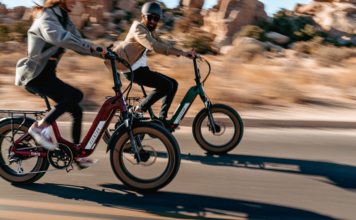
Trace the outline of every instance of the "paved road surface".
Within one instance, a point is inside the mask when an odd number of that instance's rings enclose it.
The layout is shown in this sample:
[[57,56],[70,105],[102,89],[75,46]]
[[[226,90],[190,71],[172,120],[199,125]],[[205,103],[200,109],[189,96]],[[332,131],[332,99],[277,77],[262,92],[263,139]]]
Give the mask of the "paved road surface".
[[[224,156],[209,156],[195,143],[190,129],[185,127],[174,134],[181,146],[182,160],[180,171],[171,184],[156,193],[150,194],[142,194],[134,192],[121,184],[112,171],[109,161],[109,155],[105,154],[105,146],[103,141],[92,156],[101,160],[99,165],[83,171],[74,170],[68,174],[62,171],[50,172],[32,186],[14,186],[0,179],[0,219],[146,219],[275,219],[279,220],[298,219],[328,220],[341,219],[356,220],[356,130],[290,129],[246,128],[243,140],[239,146],[229,154]],[[68,137],[68,123],[60,123],[64,136]],[[90,127],[86,123],[85,130]]]

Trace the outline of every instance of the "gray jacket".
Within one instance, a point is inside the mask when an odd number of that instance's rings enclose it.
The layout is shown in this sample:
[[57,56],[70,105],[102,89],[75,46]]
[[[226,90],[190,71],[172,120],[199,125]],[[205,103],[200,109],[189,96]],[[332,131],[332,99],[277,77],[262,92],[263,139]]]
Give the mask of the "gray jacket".
[[[59,5],[52,8],[46,8],[42,13],[38,15],[28,32],[28,57],[19,60],[16,67],[16,74],[15,85],[21,86],[25,85],[30,81],[39,75],[46,65],[50,57],[56,53],[60,47],[67,49],[70,49],[80,54],[87,55],[93,55],[101,58],[100,53],[94,52],[92,54],[90,48],[92,43],[87,41],[83,40],[75,25],[68,15],[68,21],[65,30],[59,20],[59,18],[63,20],[62,15]],[[57,63],[58,63],[63,54],[58,57]]]

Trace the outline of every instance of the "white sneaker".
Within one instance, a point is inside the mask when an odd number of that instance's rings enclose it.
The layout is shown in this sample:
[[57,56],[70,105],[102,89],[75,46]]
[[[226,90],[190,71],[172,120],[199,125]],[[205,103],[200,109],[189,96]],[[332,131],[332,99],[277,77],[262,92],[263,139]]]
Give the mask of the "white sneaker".
[[42,129],[38,127],[38,122],[34,122],[36,123],[32,126],[30,128],[28,132],[39,144],[41,146],[48,150],[53,151],[57,146],[58,145],[54,144],[51,137],[50,128],[48,127]]
[[82,158],[78,158],[77,160],[76,158],[76,162],[82,167],[89,167],[97,165],[99,162],[99,160],[97,159]]

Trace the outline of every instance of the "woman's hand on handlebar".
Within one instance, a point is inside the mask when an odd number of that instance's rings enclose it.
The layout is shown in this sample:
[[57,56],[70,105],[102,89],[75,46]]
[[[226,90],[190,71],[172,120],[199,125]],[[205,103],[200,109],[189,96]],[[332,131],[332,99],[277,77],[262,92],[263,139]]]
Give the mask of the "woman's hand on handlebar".
[[182,56],[183,55],[185,57],[190,58],[188,59],[200,58],[200,56],[194,51],[191,51],[187,52],[183,52]]
[[[91,49],[92,49],[96,51],[102,55],[102,57],[106,57],[105,56],[108,52],[107,48],[105,47],[107,46],[102,45],[98,45],[93,44],[91,45]],[[97,49],[100,48],[102,49]]]

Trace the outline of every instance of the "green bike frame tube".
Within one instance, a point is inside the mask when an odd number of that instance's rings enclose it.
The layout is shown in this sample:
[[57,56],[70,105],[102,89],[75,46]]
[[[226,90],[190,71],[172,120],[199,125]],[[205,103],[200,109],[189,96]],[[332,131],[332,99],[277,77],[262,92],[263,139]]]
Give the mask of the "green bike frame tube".
[[170,125],[169,126],[171,130],[173,130],[178,127],[185,115],[194,101],[197,95],[200,95],[203,101],[205,98],[205,94],[202,86],[200,85],[198,86],[194,86],[190,88],[184,98],[180,104],[177,108],[173,115],[173,116],[170,121]]

